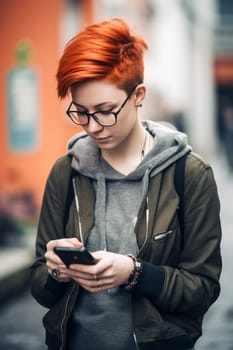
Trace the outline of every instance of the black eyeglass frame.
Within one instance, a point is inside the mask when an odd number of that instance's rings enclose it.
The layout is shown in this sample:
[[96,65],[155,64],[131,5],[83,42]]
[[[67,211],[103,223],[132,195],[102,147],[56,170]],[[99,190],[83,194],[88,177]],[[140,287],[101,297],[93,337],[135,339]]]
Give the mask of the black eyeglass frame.
[[116,125],[117,121],[117,117],[118,115],[122,110],[131,96],[133,92],[136,88],[139,85],[137,84],[130,92],[125,99],[122,104],[116,112],[111,111],[110,113],[114,115],[115,119],[115,120],[113,123],[109,124],[105,124],[101,123],[96,115],[97,114],[103,112],[101,113],[105,113],[103,111],[99,111],[91,113],[90,113],[86,111],[81,113],[85,113],[87,117],[87,122],[85,123],[79,123],[75,121],[70,113],[71,112],[78,112],[70,110],[70,109],[73,103],[74,104],[80,106],[72,100],[67,110],[66,109],[66,113],[71,120],[71,121],[77,125],[85,126],[89,124],[90,117],[91,117],[100,125],[106,127],[108,127]]

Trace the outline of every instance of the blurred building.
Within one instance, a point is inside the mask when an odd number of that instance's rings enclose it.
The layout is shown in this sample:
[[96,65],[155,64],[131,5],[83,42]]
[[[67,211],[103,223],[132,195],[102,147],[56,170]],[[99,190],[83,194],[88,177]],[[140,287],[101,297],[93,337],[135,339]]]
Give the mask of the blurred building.
[[91,10],[91,1],[87,0],[78,2],[62,0],[43,0],[39,1],[21,0],[0,1],[0,11],[1,33],[0,42],[2,50],[0,65],[0,109],[1,117],[0,140],[0,208],[5,205],[1,203],[9,196],[11,203],[25,198],[25,194],[31,197],[38,207],[41,201],[46,179],[55,159],[66,152],[66,141],[78,130],[68,120],[65,115],[66,101],[62,104],[57,97],[55,76],[59,57],[64,46],[65,35],[69,35],[73,22],[72,17],[76,22],[76,31],[92,19]]
[[216,17],[214,54],[215,58],[214,65],[215,69],[216,97],[216,115],[218,134],[222,147],[225,152],[229,167],[233,172],[233,2],[230,0],[222,0],[218,2],[218,9]]
[[0,1],[1,39],[2,54],[0,65],[0,99],[1,119],[0,156],[1,160],[0,183],[0,200],[8,193],[12,195],[17,194],[17,198],[26,194],[33,197],[36,204],[40,205],[46,178],[56,158],[65,153],[67,141],[78,129],[67,120],[65,113],[67,101],[61,102],[57,99],[55,78],[58,61],[66,42],[86,24],[114,17],[121,17],[127,20],[137,33],[142,35],[149,44],[145,65],[146,70],[145,81],[148,87],[147,100],[141,112],[141,119],[167,120],[176,124],[178,128],[187,132],[194,149],[204,155],[212,154],[218,150],[223,137],[224,125],[220,106],[225,105],[225,101],[232,101],[233,71],[232,22],[232,0],[120,0],[116,1],[106,0],[42,0],[38,2],[27,0]]
[[142,33],[149,43],[149,51],[146,57],[146,82],[148,86],[147,102],[141,118],[163,119],[173,122],[178,128],[187,132],[194,149],[206,156],[210,155],[219,150],[220,143],[224,128],[221,114],[223,99],[232,100],[232,81],[233,43],[232,39],[233,23],[233,2],[229,0],[154,0],[122,1],[115,2],[106,0],[95,0],[94,5],[94,19],[99,20],[115,16],[119,16],[128,20],[138,33]]

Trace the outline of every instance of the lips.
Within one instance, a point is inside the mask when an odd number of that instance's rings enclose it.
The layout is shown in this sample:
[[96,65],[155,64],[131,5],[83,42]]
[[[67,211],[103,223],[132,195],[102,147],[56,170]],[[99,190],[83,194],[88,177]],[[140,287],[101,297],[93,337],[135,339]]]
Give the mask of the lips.
[[105,137],[101,138],[94,138],[95,142],[100,143],[104,143],[109,141],[110,139],[110,137]]

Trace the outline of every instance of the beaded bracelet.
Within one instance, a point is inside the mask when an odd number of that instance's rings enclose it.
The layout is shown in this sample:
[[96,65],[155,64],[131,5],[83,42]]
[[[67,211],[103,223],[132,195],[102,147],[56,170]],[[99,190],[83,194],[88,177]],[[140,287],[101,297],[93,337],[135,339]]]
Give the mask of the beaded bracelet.
[[123,285],[124,290],[128,291],[132,291],[138,282],[139,280],[140,275],[142,271],[142,266],[141,262],[140,262],[131,254],[126,255],[132,259],[134,264],[134,268],[129,277],[128,282],[128,283]]

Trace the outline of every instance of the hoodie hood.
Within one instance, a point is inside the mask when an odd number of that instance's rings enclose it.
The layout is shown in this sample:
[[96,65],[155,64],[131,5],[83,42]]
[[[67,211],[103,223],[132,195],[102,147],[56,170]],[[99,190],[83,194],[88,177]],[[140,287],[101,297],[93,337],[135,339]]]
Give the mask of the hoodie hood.
[[[144,177],[146,170],[151,178],[169,166],[184,155],[191,150],[191,148],[187,141],[187,135],[176,130],[171,124],[163,122],[146,121],[142,121],[142,124],[147,131],[154,137],[154,143],[152,148],[144,158],[137,168],[132,172],[126,176],[117,172],[113,175],[111,172],[111,180],[120,180],[126,177],[130,180],[138,180],[143,177]],[[84,132],[82,132],[73,136],[68,143],[68,153],[72,155],[72,167],[80,173],[93,179],[97,179],[98,175],[102,170],[100,158],[100,152],[95,142]],[[105,174],[105,179],[108,180],[108,174]]]
[[[136,240],[135,229],[138,213],[140,209],[147,197],[150,179],[188,152],[192,149],[187,143],[187,138],[185,134],[178,131],[169,124],[150,121],[143,121],[142,123],[145,129],[154,137],[154,143],[152,148],[146,155],[136,169],[127,175],[123,175],[112,168],[102,157],[99,149],[94,141],[85,132],[77,134],[69,141],[68,148],[68,152],[72,157],[71,166],[81,174],[92,179],[96,194],[95,211],[95,224],[88,239],[87,248],[93,251],[97,249],[107,249],[124,254],[130,251],[134,255],[138,253]],[[146,227],[146,237],[148,234],[148,227],[149,213],[148,211]],[[115,237],[118,237],[117,246],[111,242],[115,242]],[[78,201],[75,185],[74,187],[75,197]],[[106,230],[106,221],[108,224],[108,230]],[[122,237],[120,240],[119,233],[121,233]],[[123,222],[124,226],[118,226]],[[76,204],[77,210],[80,206]],[[114,186],[118,189],[114,191]],[[118,206],[123,206],[123,210]],[[116,218],[113,223],[112,218]]]

